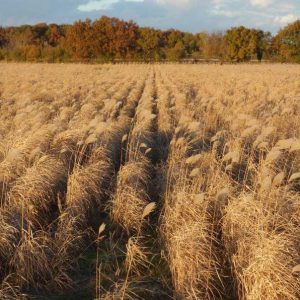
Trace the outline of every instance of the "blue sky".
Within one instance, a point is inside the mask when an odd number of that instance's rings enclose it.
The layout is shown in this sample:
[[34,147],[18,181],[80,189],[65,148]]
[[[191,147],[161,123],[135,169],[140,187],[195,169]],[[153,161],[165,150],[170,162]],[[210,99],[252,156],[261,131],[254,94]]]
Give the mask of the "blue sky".
[[89,18],[94,19],[104,15],[118,17],[126,20],[132,19],[142,26],[149,26],[163,29],[174,28],[190,32],[209,31],[226,29],[232,26],[243,25],[272,31],[274,33],[280,28],[293,21],[300,18],[300,0],[0,0],[0,24],[5,26],[9,25],[30,24],[41,22],[71,23],[75,20]]

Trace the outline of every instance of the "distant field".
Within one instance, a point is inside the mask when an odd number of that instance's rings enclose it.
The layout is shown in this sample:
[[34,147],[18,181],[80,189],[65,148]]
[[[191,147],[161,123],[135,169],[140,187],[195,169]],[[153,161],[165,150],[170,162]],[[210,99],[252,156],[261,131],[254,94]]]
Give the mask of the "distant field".
[[197,299],[300,300],[300,229],[300,67],[294,65],[95,65],[0,64],[0,299]]

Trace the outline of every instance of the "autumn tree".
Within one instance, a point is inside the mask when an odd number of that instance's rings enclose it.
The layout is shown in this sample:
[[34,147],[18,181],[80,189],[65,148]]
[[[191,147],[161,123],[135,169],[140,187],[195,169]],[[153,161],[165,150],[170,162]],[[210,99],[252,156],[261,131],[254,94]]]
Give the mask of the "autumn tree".
[[226,48],[227,56],[229,60],[242,61],[247,61],[254,57],[261,61],[264,55],[268,56],[269,51],[271,42],[271,35],[269,32],[265,32],[261,30],[253,29],[249,29],[242,26],[232,28],[226,32],[225,36]]
[[14,45],[18,47],[19,46],[34,45],[36,42],[36,35],[31,26],[26,25],[18,28],[15,28],[13,32],[13,37],[11,40],[13,41]]
[[88,60],[102,57],[111,59],[116,58],[121,58],[132,57],[137,48],[138,30],[138,26],[132,21],[127,22],[114,18],[103,17],[92,23],[91,20],[81,21],[77,22],[67,30],[66,39],[66,45],[72,53],[73,57],[77,60],[83,59],[84,60]]
[[175,45],[174,47],[167,49],[166,50],[166,58],[171,61],[177,61],[185,57],[185,48],[184,44],[180,39]]
[[217,59],[223,59],[225,55],[226,49],[225,41],[224,38],[224,34],[220,31],[218,32],[214,32],[210,34],[206,33],[202,33],[201,35],[202,41],[201,48],[203,57],[207,59],[212,59],[210,58]]
[[179,60],[185,57],[191,57],[193,53],[199,51],[198,45],[197,42],[197,37],[194,35],[190,33],[183,32],[176,30],[169,30],[167,31],[162,33],[163,41],[162,45],[163,45],[166,54],[166,58],[169,60]]
[[253,29],[251,31],[251,35],[250,44],[249,46],[251,50],[258,60],[261,61],[263,57],[264,57],[268,58],[270,53],[271,39],[271,33],[262,31],[262,30]]
[[228,59],[232,61],[235,60],[239,62],[243,61],[247,61],[251,59],[252,54],[253,56],[254,48],[253,50],[252,36],[251,29],[246,28],[243,26],[239,26],[241,27],[236,27],[232,28],[226,32],[225,37],[226,44],[227,48],[227,55]]
[[157,30],[150,28],[141,28],[139,32],[139,37],[137,41],[137,45],[139,46],[139,50],[143,53],[142,54],[143,59],[148,60],[155,60],[159,59],[161,55],[162,37],[161,32]]
[[293,23],[288,25],[284,28],[281,30],[279,32],[274,38],[272,43],[274,54],[277,54],[283,61],[300,62],[300,20],[298,20]]
[[46,23],[40,23],[31,27],[31,29],[34,35],[34,43],[37,45],[43,46],[47,41],[47,37],[46,34],[48,30],[49,27],[48,26]]
[[185,47],[185,50],[187,55],[191,55],[192,53],[197,52],[199,51],[198,42],[196,35],[190,33],[186,33],[186,31],[183,36],[183,43]]
[[97,56],[102,58],[111,59],[113,56],[114,49],[113,48],[113,31],[114,33],[113,25],[110,18],[109,18],[105,16],[95,21],[93,25],[94,29],[94,37],[97,42],[97,52],[98,52]]
[[92,21],[88,19],[85,21],[76,21],[73,25],[69,27],[66,33],[66,46],[70,51],[72,55],[75,60],[89,60],[97,56],[98,45],[97,40],[94,35],[93,26]]
[[183,39],[184,33],[178,30],[177,30],[172,29],[165,32],[166,40],[166,46],[169,48],[173,48],[179,42],[183,41]]
[[50,46],[54,47],[58,46],[61,40],[64,36],[63,31],[61,27],[55,24],[50,24],[45,34],[47,41]]
[[128,22],[114,18],[102,17],[102,18],[94,22],[94,36],[97,41],[98,49],[99,53],[103,54],[108,53],[113,57],[120,58],[132,57],[133,53],[137,47],[138,31],[138,26],[134,22],[130,21]]
[[114,29],[114,42],[112,46],[114,46],[111,48],[115,49],[115,56],[121,58],[129,57],[129,59],[132,55],[132,52],[136,49],[138,36],[138,28],[136,24],[134,22],[130,21],[129,22],[121,21],[117,20]]

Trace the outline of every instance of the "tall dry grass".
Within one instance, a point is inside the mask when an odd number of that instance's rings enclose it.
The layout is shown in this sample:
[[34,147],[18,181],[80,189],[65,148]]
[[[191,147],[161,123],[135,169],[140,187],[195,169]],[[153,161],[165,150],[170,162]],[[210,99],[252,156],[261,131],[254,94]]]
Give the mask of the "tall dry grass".
[[[200,189],[200,185],[202,178],[202,174],[196,164],[201,159],[202,153],[205,149],[201,134],[201,124],[194,119],[193,112],[187,107],[188,103],[188,99],[183,95],[178,92],[179,99],[175,108],[175,119],[177,123],[171,143],[167,164],[167,177],[161,222],[161,229],[167,255],[167,259],[169,263],[174,287],[174,297],[181,299],[211,299],[218,295],[218,288],[216,283],[218,276],[218,263],[215,248],[216,243],[214,229],[211,223],[212,217],[210,214],[209,203]],[[184,112],[179,115],[179,111]]]
[[82,297],[78,290],[96,290],[95,299],[299,299],[299,238],[300,144],[299,99],[300,92],[298,67],[290,65],[123,65],[91,65],[1,64],[0,133],[0,299],[32,298],[35,294],[66,297],[73,290],[71,298]]

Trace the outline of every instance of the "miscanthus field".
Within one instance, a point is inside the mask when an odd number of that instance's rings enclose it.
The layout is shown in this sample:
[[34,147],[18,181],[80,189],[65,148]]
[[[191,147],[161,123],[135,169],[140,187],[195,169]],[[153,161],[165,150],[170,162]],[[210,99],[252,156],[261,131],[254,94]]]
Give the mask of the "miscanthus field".
[[0,299],[124,299],[129,300],[184,299],[295,300],[300,298],[300,67],[291,65],[82,65],[0,64]]

